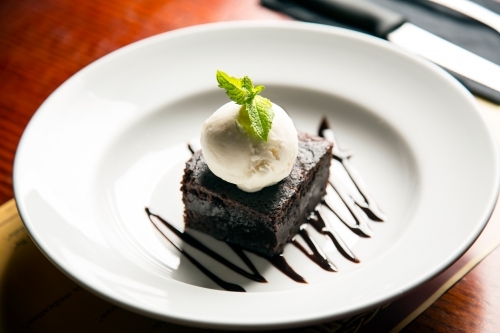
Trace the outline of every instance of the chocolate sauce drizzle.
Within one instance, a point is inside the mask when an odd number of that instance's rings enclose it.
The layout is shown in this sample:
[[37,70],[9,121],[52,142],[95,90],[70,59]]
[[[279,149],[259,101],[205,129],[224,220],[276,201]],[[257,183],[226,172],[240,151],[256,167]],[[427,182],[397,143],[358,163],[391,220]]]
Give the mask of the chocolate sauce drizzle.
[[[323,118],[318,131],[318,135],[334,143],[333,152],[333,159],[339,161],[342,165],[364,201],[360,201],[353,197],[351,197],[356,205],[363,211],[370,220],[378,222],[384,222],[388,217],[382,212],[371,195],[368,192],[364,183],[350,164],[349,159],[354,155],[351,151],[342,149],[336,140],[334,133],[330,126],[326,117]],[[341,192],[336,189],[337,193]],[[350,211],[352,211],[352,205]],[[335,187],[334,183],[332,186]]]
[[[327,257],[309,234],[307,230],[310,225],[318,232],[329,238],[342,256],[355,263],[359,263],[360,261],[335,230],[330,226],[329,219],[325,217],[324,209],[331,211],[349,230],[359,236],[364,238],[373,236],[373,232],[369,226],[368,221],[381,222],[386,221],[386,216],[379,208],[373,199],[366,190],[365,185],[350,165],[349,160],[352,156],[351,152],[340,148],[326,118],[323,118],[318,132],[319,136],[326,138],[334,143],[333,154],[333,159],[341,164],[363,200],[349,194],[333,174],[330,178],[326,196],[323,200],[310,215],[306,223],[300,226],[299,232],[292,240],[292,244],[314,263],[326,271],[337,272],[337,268]],[[266,279],[261,275],[245,252],[240,246],[228,243],[229,246],[243,262],[248,270],[242,269],[206,246],[188,233],[180,231],[160,216],[151,212],[149,208],[145,208],[146,213],[153,224],[175,248],[209,278],[222,288],[229,291],[245,292],[244,287],[225,281],[209,270],[173,241],[158,227],[157,222],[165,226],[180,239],[238,274],[259,283],[267,283]],[[292,269],[282,254],[270,257],[251,251],[253,253],[268,261],[276,268],[291,279],[300,283],[308,283],[305,279]],[[335,194],[339,197],[355,223],[342,217],[335,208],[331,197]],[[192,154],[200,148],[196,143],[192,142],[187,145]],[[298,241],[298,237],[302,238],[309,249],[307,249]]]
[[308,219],[308,223],[314,227],[317,231],[329,237],[332,241],[334,245],[341,254],[347,259],[353,262],[357,263],[361,262],[359,260],[352,252],[341,238],[334,229],[331,230],[327,228],[325,223],[318,210],[316,210]]
[[[183,241],[209,256],[235,272],[256,282],[267,282],[264,277],[261,276],[255,267],[248,258],[242,251],[235,250],[235,246],[230,245],[245,263],[252,273],[247,272],[226,259],[206,246],[188,233],[182,232],[177,229],[172,225],[158,215],[154,214],[146,207],[146,212],[149,218],[155,225],[159,231],[163,233],[156,225],[152,218],[153,217],[157,218],[160,221],[174,233],[178,237]],[[171,243],[184,254],[185,252],[177,246],[164,234],[167,239]]]
[[308,225],[304,224],[300,226],[298,235],[302,237],[310,249],[311,249],[312,253],[310,253],[297,241],[295,236],[292,240],[292,244],[296,246],[302,252],[311,260],[323,269],[327,271],[336,272],[338,271],[336,267],[326,256],[320,249],[314,241],[309,235],[306,230]]

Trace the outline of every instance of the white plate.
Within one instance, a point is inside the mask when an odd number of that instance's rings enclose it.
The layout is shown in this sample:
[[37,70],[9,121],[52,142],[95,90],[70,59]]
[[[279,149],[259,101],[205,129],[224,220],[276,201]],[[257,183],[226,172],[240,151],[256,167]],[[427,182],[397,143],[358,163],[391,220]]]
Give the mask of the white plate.
[[[359,312],[395,299],[447,268],[471,245],[486,224],[496,201],[499,182],[499,160],[494,136],[479,114],[473,97],[449,75],[432,64],[408,55],[384,41],[345,30],[310,24],[283,22],[233,22],[194,27],[152,37],[118,50],[83,69],[60,87],[38,110],[24,134],[16,156],[14,177],[16,200],[25,225],[42,251],[64,272],[91,291],[116,304],[145,315],[182,324],[218,328],[279,328],[322,322]],[[235,76],[249,75],[255,83],[267,85],[263,94],[287,109],[298,128],[315,133],[321,117],[327,115],[342,147],[355,151],[352,163],[389,219],[384,223],[371,223],[375,236],[347,240],[362,262],[355,264],[340,257],[331,246],[324,249],[339,268],[339,273],[326,272],[313,265],[291,244],[284,250],[288,261],[309,283],[295,283],[261,259],[249,255],[270,283],[256,283],[233,275],[207,260],[207,265],[227,280],[242,284],[248,293],[224,292],[196,268],[161,236],[145,215],[146,206],[183,229],[180,180],[184,163],[190,157],[185,142],[198,135],[203,121],[228,98],[215,82],[216,68]],[[229,256],[231,252],[218,243],[219,252]]]

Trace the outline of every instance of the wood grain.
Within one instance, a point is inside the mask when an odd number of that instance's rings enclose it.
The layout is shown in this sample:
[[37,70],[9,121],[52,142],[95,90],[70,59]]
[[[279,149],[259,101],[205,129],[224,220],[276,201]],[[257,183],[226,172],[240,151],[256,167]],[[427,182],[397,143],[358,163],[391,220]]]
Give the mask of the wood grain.
[[500,270],[498,269],[500,260],[500,248],[498,248],[485,259],[468,274],[464,277],[451,289],[401,332],[407,333],[436,332],[499,332],[500,322],[499,310],[500,308]]
[[[289,18],[260,6],[257,0],[147,0],[143,1],[113,0],[104,2],[60,0],[1,0],[0,6],[0,205],[13,197],[12,170],[15,152],[22,133],[29,120],[40,105],[54,90],[73,74],[95,60],[125,45],[162,32],[193,25],[218,21],[241,20],[285,20]],[[406,328],[403,332],[498,332],[500,301],[500,251],[498,249]]]

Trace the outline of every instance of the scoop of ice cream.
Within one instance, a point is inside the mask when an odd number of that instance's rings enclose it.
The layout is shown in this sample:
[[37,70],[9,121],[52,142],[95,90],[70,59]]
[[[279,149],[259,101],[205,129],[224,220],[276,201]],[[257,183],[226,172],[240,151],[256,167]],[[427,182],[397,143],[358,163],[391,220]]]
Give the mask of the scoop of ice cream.
[[290,118],[282,108],[273,103],[272,107],[275,114],[267,143],[254,135],[250,135],[238,122],[237,119],[241,106],[233,102],[229,102],[221,107],[204,123],[201,134],[201,140],[202,152],[206,162],[211,171],[220,178],[228,182],[235,184],[242,190],[248,192],[256,192],[267,186],[273,185],[289,175],[295,161],[298,151],[298,145],[297,132]]

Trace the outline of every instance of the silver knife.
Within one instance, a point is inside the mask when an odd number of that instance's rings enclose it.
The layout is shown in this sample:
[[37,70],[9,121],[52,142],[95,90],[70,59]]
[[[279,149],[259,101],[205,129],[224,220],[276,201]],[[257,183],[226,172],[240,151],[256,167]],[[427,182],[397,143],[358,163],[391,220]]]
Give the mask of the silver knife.
[[500,15],[471,1],[467,0],[428,0],[430,1],[451,9],[464,15],[474,19],[490,27],[500,33]]
[[408,51],[419,55],[451,71],[475,81],[500,93],[500,66],[476,55],[420,28],[410,23],[401,15],[364,0],[295,0],[301,6],[312,9],[340,22],[357,28],[378,37],[386,39]]

